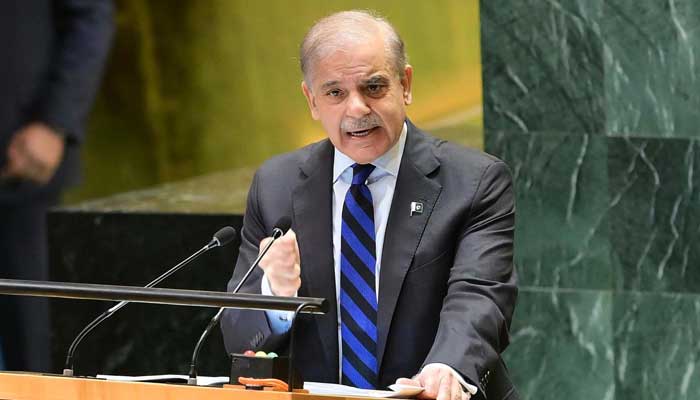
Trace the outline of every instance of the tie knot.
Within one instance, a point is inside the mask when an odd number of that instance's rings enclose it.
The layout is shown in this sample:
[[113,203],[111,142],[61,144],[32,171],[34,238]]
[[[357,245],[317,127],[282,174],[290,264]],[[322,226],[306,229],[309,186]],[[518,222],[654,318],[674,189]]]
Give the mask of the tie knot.
[[364,184],[370,174],[374,170],[375,166],[371,164],[353,164],[352,169],[353,167],[353,174],[352,185],[360,185]]

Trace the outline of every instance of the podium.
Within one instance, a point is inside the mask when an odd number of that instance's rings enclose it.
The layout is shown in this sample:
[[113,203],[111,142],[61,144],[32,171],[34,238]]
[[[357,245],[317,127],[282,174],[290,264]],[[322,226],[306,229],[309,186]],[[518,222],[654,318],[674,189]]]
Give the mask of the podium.
[[[249,390],[231,385],[219,388],[157,383],[107,381],[102,379],[73,377],[71,358],[75,346],[71,346],[63,375],[56,375],[16,372],[0,372],[0,400],[124,400],[139,399],[160,400],[198,399],[225,400],[251,399],[262,400],[336,400],[356,398],[355,396],[337,396],[311,395],[307,393]],[[327,300],[319,298],[269,296],[220,292],[174,289],[156,289],[149,285],[145,288],[124,286],[23,280],[0,279],[0,294],[119,301],[113,308],[117,310],[130,302],[210,307],[219,307],[219,315],[224,308],[289,311],[294,313],[290,330],[289,373],[288,382],[292,381],[292,371],[293,349],[296,316],[301,313],[324,314],[328,309]],[[109,310],[87,325],[72,344],[76,344],[105,316],[110,317]]]
[[303,393],[297,393],[247,390],[232,386],[220,388],[157,383],[108,381],[100,379],[68,377],[56,375],[45,375],[32,373],[10,372],[1,372],[0,377],[0,399],[15,400],[132,400],[137,399],[160,400],[197,400],[201,399],[212,400],[349,400],[369,397],[315,395]]

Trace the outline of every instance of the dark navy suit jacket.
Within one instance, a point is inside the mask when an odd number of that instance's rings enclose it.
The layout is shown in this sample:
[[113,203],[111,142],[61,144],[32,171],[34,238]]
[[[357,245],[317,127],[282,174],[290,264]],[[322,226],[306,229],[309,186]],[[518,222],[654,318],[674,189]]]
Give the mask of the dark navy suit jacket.
[[79,180],[79,158],[78,149],[83,138],[84,122],[96,91],[113,32],[113,6],[110,0],[3,0],[0,4],[0,165],[5,165],[7,148],[13,134],[24,125],[33,121],[44,122],[63,133],[67,139],[64,159],[51,182],[42,188],[29,182],[0,182],[0,204],[16,203],[29,200],[38,193],[50,191],[55,192],[62,187]]
[[[380,386],[388,386],[400,377],[411,377],[428,363],[448,364],[479,387],[480,395],[496,400],[517,398],[500,355],[510,341],[508,331],[517,293],[515,272],[512,265],[513,249],[514,205],[510,173],[502,161],[478,151],[466,149],[432,137],[420,131],[409,120],[406,144],[400,167],[386,230],[380,275],[378,310],[378,357]],[[327,139],[301,149],[269,160],[257,172],[250,189],[244,221],[240,254],[228,290],[233,288],[257,255],[260,240],[268,236],[277,220],[284,215],[291,216],[300,247],[302,283],[298,293],[302,296],[327,298],[331,306],[328,314],[321,316],[300,315],[294,351],[297,368],[307,381],[338,382],[338,364],[337,310],[332,247],[332,192],[333,146]],[[272,335],[265,312],[229,309],[221,320],[226,349],[231,353],[246,350],[284,351],[289,338]],[[260,293],[262,271],[257,268],[241,292]],[[424,213],[410,216],[410,203],[417,200],[424,204]]]

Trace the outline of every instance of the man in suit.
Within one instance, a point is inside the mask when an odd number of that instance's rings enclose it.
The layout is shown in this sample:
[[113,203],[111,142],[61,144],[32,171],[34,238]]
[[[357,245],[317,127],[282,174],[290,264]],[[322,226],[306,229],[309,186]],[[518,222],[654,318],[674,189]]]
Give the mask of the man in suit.
[[[96,90],[113,32],[113,7],[109,0],[8,0],[0,3],[0,278],[44,280],[49,278],[48,269],[45,215],[48,208],[57,202],[62,188],[77,181],[79,177],[79,147],[83,139],[83,125]],[[2,296],[0,300],[0,350],[3,354],[4,368],[18,370],[49,371],[50,340],[47,300]]]
[[[270,238],[266,238],[280,216],[292,216],[292,229],[272,246],[243,288],[243,292],[285,296],[321,297],[330,300],[330,312],[322,316],[299,316],[294,352],[297,368],[307,381],[336,382],[363,387],[384,387],[395,382],[424,386],[423,398],[454,399],[476,397],[501,400],[517,398],[500,355],[508,343],[508,331],[517,291],[512,261],[514,210],[511,179],[505,163],[478,151],[465,149],[427,135],[406,119],[406,106],[411,103],[412,66],[408,65],[400,37],[387,21],[362,10],[334,14],[314,24],[301,45],[302,87],[313,118],[320,121],[328,135],[328,139],[267,161],[257,172],[250,189],[242,234],[241,252],[228,289],[233,288]],[[228,352],[256,349],[282,351],[288,343],[289,314],[243,310],[227,310],[221,324]]]

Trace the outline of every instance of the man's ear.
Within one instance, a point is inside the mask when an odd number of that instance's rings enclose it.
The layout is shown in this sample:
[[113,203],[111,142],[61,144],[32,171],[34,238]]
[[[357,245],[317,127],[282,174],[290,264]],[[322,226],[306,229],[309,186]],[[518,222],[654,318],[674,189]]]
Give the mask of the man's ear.
[[305,81],[302,81],[301,86],[304,95],[307,101],[311,115],[314,120],[319,120],[319,115],[314,96],[310,88],[307,86]]
[[412,66],[407,64],[404,69],[404,76],[402,80],[401,78],[401,82],[403,89],[403,96],[405,105],[410,105],[412,102],[412,94],[411,90],[412,86],[412,80],[413,70]]

